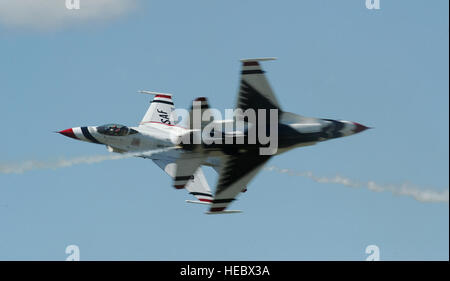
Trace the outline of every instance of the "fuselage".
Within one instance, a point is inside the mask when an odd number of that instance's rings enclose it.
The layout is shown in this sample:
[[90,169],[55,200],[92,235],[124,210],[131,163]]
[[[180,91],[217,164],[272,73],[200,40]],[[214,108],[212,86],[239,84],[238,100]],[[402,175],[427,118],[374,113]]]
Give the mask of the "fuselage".
[[147,151],[157,149],[166,148],[174,146],[171,137],[176,129],[162,124],[156,124],[153,126],[129,127],[117,124],[106,124],[108,125],[95,126],[76,127],[61,131],[59,133],[72,138],[79,140],[93,143],[106,145],[109,151],[117,153]]
[[[118,153],[133,152],[144,152],[157,149],[180,147],[186,150],[195,151],[201,149],[202,152],[209,151],[212,155],[219,154],[238,154],[243,150],[248,151],[271,145],[267,143],[263,144],[257,139],[254,143],[249,138],[251,127],[244,132],[221,132],[219,139],[212,143],[208,142],[199,144],[185,143],[179,138],[193,132],[191,130],[175,125],[155,123],[147,126],[129,127],[117,124],[110,124],[99,126],[76,127],[58,132],[72,138],[88,142],[106,145],[109,151]],[[277,128],[277,149],[275,154],[279,154],[294,148],[312,145],[327,140],[356,134],[368,128],[358,123],[347,121],[304,117],[287,112],[282,115]]]

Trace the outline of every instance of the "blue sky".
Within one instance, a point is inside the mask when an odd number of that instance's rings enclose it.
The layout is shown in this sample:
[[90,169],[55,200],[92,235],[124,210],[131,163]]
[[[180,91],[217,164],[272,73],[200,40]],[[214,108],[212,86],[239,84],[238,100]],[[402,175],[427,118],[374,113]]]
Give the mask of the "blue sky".
[[[212,106],[221,109],[234,107],[238,84],[239,58],[278,56],[278,61],[264,63],[264,68],[284,110],[308,116],[350,120],[376,128],[357,135],[295,150],[272,159],[268,165],[300,171],[311,171],[320,176],[332,177],[340,175],[362,182],[373,181],[382,184],[410,183],[420,189],[449,190],[449,82],[449,52],[448,1],[381,1],[381,10],[367,10],[363,0],[341,1],[268,1],[256,0],[234,1],[145,1],[121,0],[122,6],[94,8],[81,0],[81,10],[67,11],[61,3],[34,13],[29,12],[30,7],[13,5],[8,1],[0,1],[0,115],[3,121],[0,150],[2,166],[27,160],[44,161],[109,153],[103,146],[74,141],[52,132],[72,127],[116,122],[132,126],[138,123],[147,109],[149,97],[137,94],[136,90],[145,89],[173,93],[176,107],[187,107],[196,96],[207,96]],[[319,184],[307,178],[263,171],[252,181],[247,192],[232,207],[245,211],[240,215],[204,216],[204,206],[188,205],[183,201],[190,198],[186,192],[173,189],[169,178],[152,161],[132,158],[51,170],[35,170],[20,174],[0,174],[0,260],[65,260],[65,247],[76,243],[84,260],[365,260],[365,247],[373,244],[379,247],[381,260],[449,260],[449,204],[445,203],[423,203],[411,197],[333,184]],[[86,12],[90,7],[96,12],[84,18],[69,13]],[[207,171],[211,186],[215,184],[214,173]]]

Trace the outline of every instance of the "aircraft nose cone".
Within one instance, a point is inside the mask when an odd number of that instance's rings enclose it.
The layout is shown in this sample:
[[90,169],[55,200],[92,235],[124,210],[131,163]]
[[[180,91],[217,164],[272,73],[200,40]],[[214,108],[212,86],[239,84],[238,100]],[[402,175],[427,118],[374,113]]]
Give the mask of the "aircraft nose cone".
[[355,126],[354,133],[359,133],[368,129],[370,129],[370,128],[359,123],[355,122],[353,122]]
[[72,128],[71,128],[57,132],[65,136],[72,138],[77,139],[77,138],[74,133]]

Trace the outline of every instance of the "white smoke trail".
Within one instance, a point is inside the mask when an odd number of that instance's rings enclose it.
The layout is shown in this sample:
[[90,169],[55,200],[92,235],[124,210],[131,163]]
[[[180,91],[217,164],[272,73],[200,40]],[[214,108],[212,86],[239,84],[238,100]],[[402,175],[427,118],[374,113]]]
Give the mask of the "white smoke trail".
[[136,156],[144,156],[146,157],[173,149],[174,148],[167,148],[163,149],[158,149],[146,151],[145,152],[129,153],[120,154],[114,153],[106,155],[84,156],[67,159],[60,159],[52,161],[44,161],[28,160],[18,163],[14,163],[0,164],[0,174],[20,174],[29,171],[41,169],[55,169],[69,167],[74,165],[83,164],[89,164],[98,163],[109,160],[114,160],[128,158]]
[[[377,192],[390,192],[396,195],[411,197],[420,202],[437,203],[449,203],[449,189],[442,191],[438,191],[430,189],[423,189],[408,183],[397,185],[391,184],[387,185],[379,184],[373,181],[364,182],[360,182],[338,175],[334,177],[320,177],[315,175],[310,171],[302,172],[289,169],[284,169],[273,166],[263,168],[267,171],[273,171],[291,176],[305,177],[319,183],[325,183],[338,184],[355,188],[366,188],[369,190]],[[77,157],[69,159],[61,159],[53,161],[43,161],[29,160],[18,163],[14,163],[0,164],[0,174],[20,174],[29,171],[43,169],[55,169],[69,167],[74,165],[99,163],[104,161],[121,159],[139,156],[143,156],[148,157],[154,154],[165,152],[175,148],[166,148],[162,149],[151,150],[144,152],[117,154],[115,153],[106,155],[86,156]]]
[[273,171],[291,176],[305,177],[319,183],[327,183],[344,185],[344,186],[356,188],[366,188],[369,190],[377,192],[390,192],[395,195],[411,197],[420,202],[435,203],[449,203],[449,189],[441,191],[421,188],[408,183],[397,185],[391,184],[387,185],[379,184],[373,181],[364,182],[360,182],[338,175],[334,177],[321,177],[315,176],[311,171],[304,172],[296,171],[289,169],[284,169],[273,166],[263,168],[268,171]]

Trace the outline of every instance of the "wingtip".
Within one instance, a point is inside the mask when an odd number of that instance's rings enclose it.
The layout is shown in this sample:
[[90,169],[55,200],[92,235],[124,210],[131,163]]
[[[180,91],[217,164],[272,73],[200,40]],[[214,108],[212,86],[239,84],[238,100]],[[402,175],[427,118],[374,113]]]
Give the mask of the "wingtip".
[[157,95],[164,95],[172,97],[173,95],[170,93],[166,93],[151,91],[144,90],[140,90],[137,92],[142,94]]
[[211,205],[211,202],[202,201],[198,200],[199,201],[189,200],[185,200],[186,203],[200,204],[205,205]]
[[240,59],[241,62],[245,62],[258,61],[266,61],[277,60],[277,58],[275,57],[264,57],[260,58],[248,58]]

